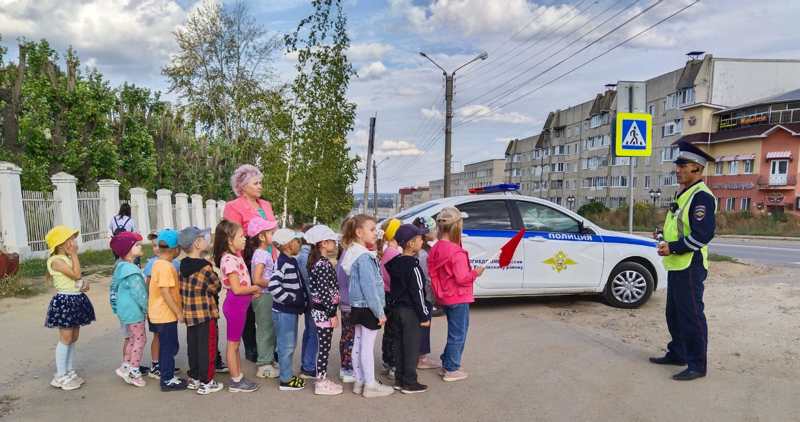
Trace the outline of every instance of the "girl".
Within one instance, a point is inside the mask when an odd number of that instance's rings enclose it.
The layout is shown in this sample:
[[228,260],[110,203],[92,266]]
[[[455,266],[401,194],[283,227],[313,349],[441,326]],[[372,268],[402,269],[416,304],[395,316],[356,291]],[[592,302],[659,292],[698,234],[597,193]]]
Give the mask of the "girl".
[[376,236],[376,223],[373,217],[360,214],[347,221],[343,236],[343,242],[348,248],[342,267],[349,278],[349,290],[352,320],[355,325],[355,335],[353,349],[353,364],[356,380],[353,390],[355,394],[363,394],[364,398],[381,397],[391,395],[395,389],[377,382],[374,375],[374,342],[380,329],[386,321],[384,309],[385,303],[385,295],[383,289],[383,282],[375,253],[367,249],[367,245],[375,244]]
[[441,356],[443,369],[442,374],[444,382],[461,381],[469,376],[466,372],[461,371],[461,359],[465,345],[469,320],[469,304],[473,302],[473,283],[483,272],[483,266],[473,270],[470,266],[468,252],[461,247],[461,236],[463,224],[461,213],[457,208],[447,207],[440,211],[436,220],[438,228],[438,240],[429,253],[428,264],[432,286],[436,300],[443,307],[447,320],[447,344]]
[[[340,295],[340,311],[341,315],[340,320],[341,329],[339,347],[341,361],[340,372],[339,376],[343,383],[352,383],[356,381],[353,375],[352,355],[355,327],[351,320],[351,310],[349,298],[349,280],[342,266],[345,254],[345,248],[340,244],[338,249],[336,271],[337,282]],[[347,223],[347,218],[342,223],[340,230],[342,233]]]
[[60,225],[50,230],[45,237],[51,255],[45,265],[57,291],[49,304],[45,324],[46,328],[59,328],[59,339],[55,351],[55,358],[57,371],[50,385],[63,390],[73,390],[81,387],[84,381],[74,371],[75,344],[79,336],[80,327],[89,324],[95,320],[95,312],[89,299],[84,293],[89,290],[89,285],[81,280],[81,270],[78,255],[77,237],[80,231]]
[[115,235],[110,242],[110,246],[114,254],[121,257],[114,269],[110,291],[112,309],[119,319],[125,338],[123,360],[121,367],[116,370],[116,374],[129,384],[139,387],[144,387],[146,383],[139,368],[147,339],[145,329],[145,317],[148,306],[148,291],[142,271],[135,263],[136,258],[143,256],[140,242],[143,238],[137,233],[123,231]]
[[[414,220],[413,224],[419,228],[423,228],[429,231],[425,235],[423,239],[422,249],[418,252],[417,257],[423,273],[424,282],[425,299],[430,303],[434,302],[427,262],[431,247],[431,243],[435,243],[436,237],[436,229],[435,220],[430,217],[420,217]],[[421,337],[419,355],[417,366],[418,369],[436,369],[441,367],[441,364],[430,357],[431,348],[430,341],[430,326],[425,327],[421,327]]]
[[227,349],[226,353],[231,377],[229,392],[252,392],[258,389],[259,385],[244,378],[241,369],[239,346],[244,328],[248,308],[252,299],[261,296],[261,288],[257,286],[252,286],[245,262],[240,255],[245,246],[245,239],[242,227],[235,223],[223,219],[215,229],[214,250],[214,257],[215,263],[220,269],[223,279],[223,286],[227,289],[223,309],[227,322]]
[[[398,229],[401,225],[401,221],[394,218],[390,218],[381,225],[381,230],[384,234],[379,240],[377,246],[377,254],[380,264],[380,270],[383,281],[385,294],[389,294],[391,283],[391,278],[386,268],[386,263],[402,253],[402,251],[395,239],[395,235]],[[384,328],[384,334],[382,338],[382,349],[383,373],[390,379],[394,379],[394,368],[395,364],[393,354],[393,341],[394,335],[391,314],[392,308],[388,306],[385,310],[387,318],[387,322]]]
[[333,331],[338,326],[337,310],[339,299],[339,294],[335,270],[328,257],[337,250],[337,242],[338,236],[328,227],[324,225],[317,225],[308,230],[305,234],[305,238],[311,243],[311,249],[307,266],[310,279],[310,288],[311,316],[316,327],[318,340],[316,369],[317,379],[315,386],[315,395],[337,395],[343,392],[342,386],[328,379],[327,375],[328,355],[330,351]]
[[280,374],[275,360],[276,338],[272,317],[272,297],[269,293],[267,288],[273,272],[274,261],[272,257],[271,248],[273,234],[277,226],[276,222],[263,219],[259,217],[252,218],[247,226],[248,238],[248,249],[252,250],[251,257],[251,271],[253,283],[261,288],[261,296],[252,300],[251,307],[255,313],[257,361],[258,368],[256,376],[262,378],[277,378]]

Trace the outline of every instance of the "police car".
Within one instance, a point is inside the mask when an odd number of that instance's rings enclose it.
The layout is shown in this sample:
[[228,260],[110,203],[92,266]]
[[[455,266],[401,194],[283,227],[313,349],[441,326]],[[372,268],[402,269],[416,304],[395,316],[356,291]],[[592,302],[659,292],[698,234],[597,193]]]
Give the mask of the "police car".
[[408,224],[418,217],[434,217],[443,207],[456,206],[464,215],[462,242],[474,266],[484,265],[512,237],[523,227],[526,231],[509,266],[503,269],[499,268],[496,257],[486,267],[486,272],[476,281],[474,292],[476,297],[496,297],[577,294],[601,294],[609,305],[624,308],[635,308],[644,304],[656,289],[666,288],[667,274],[656,251],[656,241],[644,237],[602,229],[590,221],[571,211],[551,202],[517,193],[519,186],[514,184],[503,184],[470,190],[471,195],[432,200],[399,213],[394,217]]

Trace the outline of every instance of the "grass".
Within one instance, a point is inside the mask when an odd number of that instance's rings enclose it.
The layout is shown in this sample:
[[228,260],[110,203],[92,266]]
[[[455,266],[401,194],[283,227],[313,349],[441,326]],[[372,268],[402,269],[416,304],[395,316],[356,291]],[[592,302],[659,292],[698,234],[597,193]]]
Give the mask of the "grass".
[[732,257],[726,255],[722,255],[713,253],[710,253],[708,257],[709,261],[716,262],[727,262],[738,263],[740,262],[736,259]]

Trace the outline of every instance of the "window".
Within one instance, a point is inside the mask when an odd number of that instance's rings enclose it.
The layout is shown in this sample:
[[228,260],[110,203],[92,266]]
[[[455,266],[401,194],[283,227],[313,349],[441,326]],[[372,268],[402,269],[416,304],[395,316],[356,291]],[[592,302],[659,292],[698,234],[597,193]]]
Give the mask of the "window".
[[511,176],[521,176],[521,169],[517,168],[513,168],[511,171]]
[[674,119],[674,120],[665,124],[662,128],[662,137],[670,136],[682,133],[682,119]]
[[600,126],[601,124],[601,115],[593,115],[591,118],[590,124],[590,128],[596,128]]
[[656,111],[656,104],[652,104],[648,105],[648,114],[649,114],[653,117],[655,117]]
[[628,166],[630,163],[630,157],[614,157],[612,164],[614,166]]
[[627,176],[612,176],[611,181],[611,186],[614,187],[626,187],[627,185]]
[[743,197],[742,199],[741,197],[741,208],[740,206],[741,211],[747,211],[750,209],[751,203],[751,198],[747,197]]
[[644,187],[647,188],[651,187],[650,186],[650,176],[646,175],[645,178],[645,183]]
[[[571,233],[578,233],[580,227],[577,221],[562,212],[541,204],[530,202],[520,201],[516,201],[526,230],[550,232]],[[559,200],[562,198],[554,198]]]
[[563,163],[554,163],[550,166],[552,166],[551,171],[554,172],[563,172],[568,170],[564,170],[568,167],[565,163],[561,162]]
[[511,230],[512,228],[510,215],[505,201],[501,200],[487,200],[461,204],[456,207],[461,211],[467,214],[467,218],[464,219],[463,228],[466,230],[472,229],[483,230]]
[[675,146],[673,147],[666,147],[662,149],[662,161],[666,162],[670,162],[675,160],[675,159],[679,153],[679,147]]
[[729,164],[729,175],[737,175],[738,173],[738,161],[730,161]]
[[588,188],[592,187],[593,178],[589,177],[590,178],[584,178],[583,180],[582,187],[584,188]]
[[694,88],[693,87],[689,88],[682,89],[677,91],[676,96],[677,96],[678,106],[684,106],[689,105],[694,103]]
[[662,186],[673,186],[678,184],[677,179],[676,172],[672,171],[668,175],[664,175],[662,181]]
[[554,129],[554,136],[557,138],[563,136],[564,134],[565,128],[563,127],[559,127]]
[[677,93],[673,93],[675,94],[670,94],[666,97],[665,104],[665,109],[667,110],[671,110],[677,108],[678,104],[678,97]]
[[723,170],[724,162],[715,162],[715,175],[721,175],[723,174]]
[[735,198],[733,197],[729,197],[731,198],[726,198],[726,202],[725,210],[728,211],[734,211],[735,209]]
[[754,160],[750,159],[748,160],[743,160],[744,174],[753,174]]
[[512,158],[512,162],[519,162],[521,159],[521,154],[517,153],[518,154],[513,154]]

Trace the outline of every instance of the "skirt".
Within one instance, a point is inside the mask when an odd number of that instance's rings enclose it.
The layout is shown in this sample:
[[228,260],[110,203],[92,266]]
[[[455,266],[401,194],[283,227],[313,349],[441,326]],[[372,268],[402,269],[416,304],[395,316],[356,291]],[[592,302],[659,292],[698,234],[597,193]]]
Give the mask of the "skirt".
[[76,294],[69,294],[57,293],[50,302],[47,313],[45,324],[46,328],[72,328],[87,325],[96,320],[94,309],[89,299],[84,293]]
[[365,308],[353,307],[351,310],[351,320],[354,325],[361,325],[371,330],[379,330],[381,327],[378,320],[373,313],[369,308]]

